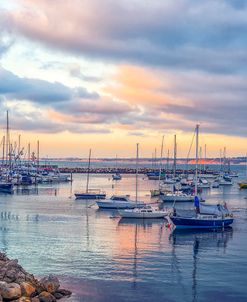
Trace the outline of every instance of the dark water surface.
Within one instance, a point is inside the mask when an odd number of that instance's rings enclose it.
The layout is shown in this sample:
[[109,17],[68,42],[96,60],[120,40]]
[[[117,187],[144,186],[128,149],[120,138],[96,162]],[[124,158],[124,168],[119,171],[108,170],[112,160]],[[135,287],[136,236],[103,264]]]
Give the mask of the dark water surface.
[[[69,301],[182,301],[247,301],[247,287],[246,283],[247,263],[247,191],[239,190],[237,184],[230,188],[211,189],[204,194],[208,202],[227,201],[236,218],[232,228],[219,232],[196,231],[171,232],[164,220],[142,221],[132,221],[109,217],[115,214],[110,211],[99,211],[93,201],[75,201],[73,195],[74,191],[85,185],[86,175],[75,175],[73,184],[41,185],[37,188],[21,189],[15,194],[11,196],[0,195],[0,248],[6,252],[9,257],[18,258],[20,263],[29,271],[39,276],[53,273],[59,276],[65,286],[74,292]],[[134,195],[135,185],[135,176],[125,175],[120,182],[113,182],[108,175],[93,175],[90,179],[90,187],[104,189],[110,194],[117,193]],[[140,175],[140,200],[150,201],[149,190],[158,186],[156,181],[148,181]],[[180,207],[192,207],[191,203]]]

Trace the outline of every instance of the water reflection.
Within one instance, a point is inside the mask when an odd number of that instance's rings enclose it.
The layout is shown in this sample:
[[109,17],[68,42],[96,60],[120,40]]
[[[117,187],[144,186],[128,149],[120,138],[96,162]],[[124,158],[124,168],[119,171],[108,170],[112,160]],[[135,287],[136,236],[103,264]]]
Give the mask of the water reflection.
[[211,230],[213,231],[205,230],[186,230],[176,229],[170,234],[169,240],[172,245],[173,267],[177,272],[178,282],[183,289],[182,276],[179,265],[179,260],[177,254],[180,248],[187,247],[192,247],[192,272],[191,276],[192,282],[192,287],[191,289],[192,297],[191,301],[194,302],[200,301],[198,299],[198,286],[199,281],[198,277],[199,263],[200,256],[199,255],[200,252],[204,252],[208,249],[215,249],[219,250],[223,249],[224,254],[225,253],[229,240],[233,238],[233,230],[230,226],[224,230]]

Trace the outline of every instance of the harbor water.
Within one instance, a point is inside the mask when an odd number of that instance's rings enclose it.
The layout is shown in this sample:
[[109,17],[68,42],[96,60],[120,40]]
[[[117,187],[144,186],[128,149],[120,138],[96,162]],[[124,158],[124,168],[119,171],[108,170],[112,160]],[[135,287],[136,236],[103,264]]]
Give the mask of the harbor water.
[[[120,220],[114,211],[99,210],[94,201],[74,200],[74,191],[85,189],[86,175],[75,174],[72,183],[42,184],[38,186],[16,188],[14,195],[0,195],[0,247],[10,258],[17,258],[26,270],[37,276],[56,274],[62,281],[63,285],[74,293],[68,301],[102,302],[117,301],[135,302],[140,301],[165,301],[169,302],[188,301],[231,301],[240,302],[247,301],[246,275],[247,263],[247,190],[239,190],[236,177],[234,186],[204,191],[203,195],[209,203],[214,203],[226,201],[229,208],[233,211],[235,218],[232,228],[215,231],[187,231],[173,232],[166,224],[166,220]],[[109,196],[113,194],[129,194],[133,199],[135,194],[135,175],[124,175],[121,181],[113,181],[110,175],[95,175],[90,176],[90,188],[99,188],[105,190]],[[155,202],[157,198],[150,200],[150,189],[157,188],[159,182],[148,180],[144,175],[139,175],[139,200]],[[177,206],[190,208],[194,206],[191,203]]]

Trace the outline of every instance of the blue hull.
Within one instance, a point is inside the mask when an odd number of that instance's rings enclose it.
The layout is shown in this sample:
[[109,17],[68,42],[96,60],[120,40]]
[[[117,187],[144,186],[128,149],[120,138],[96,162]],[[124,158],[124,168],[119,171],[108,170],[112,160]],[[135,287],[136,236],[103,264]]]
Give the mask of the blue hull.
[[82,193],[75,193],[76,200],[77,199],[105,199],[106,195],[107,194],[98,194]]
[[217,219],[213,220],[198,219],[192,218],[174,217],[170,217],[170,218],[172,222],[176,227],[177,228],[186,229],[184,228],[210,229],[227,227],[233,223],[233,218],[223,219],[221,220]]
[[0,191],[1,193],[5,193],[12,194],[13,192],[13,184],[11,183],[0,183]]

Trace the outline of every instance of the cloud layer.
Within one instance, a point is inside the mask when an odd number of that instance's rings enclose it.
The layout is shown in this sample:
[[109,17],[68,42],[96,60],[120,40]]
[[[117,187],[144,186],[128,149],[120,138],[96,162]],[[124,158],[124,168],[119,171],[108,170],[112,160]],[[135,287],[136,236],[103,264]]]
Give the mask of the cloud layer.
[[[70,66],[67,71],[71,78],[80,81],[80,85],[73,87],[65,83],[53,82],[43,79],[20,77],[4,68],[0,68],[0,94],[2,98],[2,104],[7,105],[16,111],[17,124],[20,129],[48,132],[60,132],[65,130],[75,132],[107,133],[118,129],[125,130],[130,136],[149,132],[190,131],[197,122],[201,123],[205,132],[240,136],[245,137],[247,129],[245,116],[247,111],[246,93],[247,71],[247,17],[247,8],[246,1],[214,0],[199,1],[195,0],[162,1],[158,0],[152,2],[124,0],[59,0],[55,1],[45,0],[18,0],[14,9],[2,10],[0,14],[0,29],[9,40],[0,40],[0,55],[2,59],[15,40],[27,39],[37,47],[48,49],[54,53],[58,51],[76,58],[78,64]],[[114,71],[101,78],[90,73],[90,77],[86,75],[80,65],[80,58],[86,58],[92,62],[100,62],[104,64],[114,66]],[[94,83],[97,87],[94,92],[84,87],[85,82]],[[16,105],[16,101],[21,101],[25,106]],[[59,66],[63,66],[63,62],[58,62]]]

